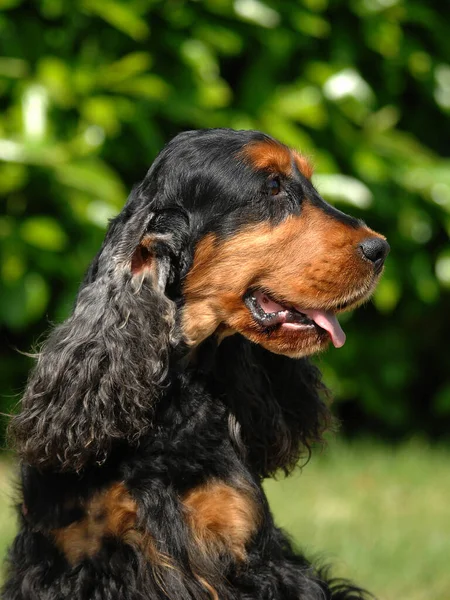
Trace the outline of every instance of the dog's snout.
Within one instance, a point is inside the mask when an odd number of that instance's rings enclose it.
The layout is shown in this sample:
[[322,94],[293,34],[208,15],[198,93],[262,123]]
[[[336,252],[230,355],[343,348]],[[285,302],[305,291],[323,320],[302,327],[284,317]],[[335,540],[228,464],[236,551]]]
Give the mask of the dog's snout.
[[359,245],[360,248],[364,257],[365,258],[373,263],[376,270],[380,270],[390,250],[390,247],[386,240],[378,237],[371,237],[363,240]]

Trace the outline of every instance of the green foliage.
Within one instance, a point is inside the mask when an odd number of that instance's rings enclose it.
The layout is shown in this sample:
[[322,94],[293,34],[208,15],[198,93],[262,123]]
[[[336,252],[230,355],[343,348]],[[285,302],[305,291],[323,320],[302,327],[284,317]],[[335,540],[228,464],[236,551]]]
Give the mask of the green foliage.
[[[182,129],[220,126],[261,129],[314,157],[317,186],[325,197],[385,233],[392,247],[385,275],[372,304],[343,319],[349,340],[342,350],[329,352],[320,362],[337,397],[336,408],[351,429],[371,423],[394,435],[422,429],[432,434],[444,431],[450,422],[447,339],[450,335],[448,304],[450,285],[450,162],[448,155],[450,96],[450,40],[441,12],[423,0],[293,0],[284,2],[253,0],[42,0],[38,1],[4,0],[0,1],[0,192],[5,207],[0,217],[1,274],[0,319],[6,346],[1,355],[0,376],[5,394],[18,393],[30,363],[13,349],[28,350],[44,330],[46,319],[57,322],[66,316],[83,272],[99,246],[108,219],[120,209],[132,184],[141,179],[158,150],[173,135]],[[9,396],[4,403],[7,411],[12,403]]]

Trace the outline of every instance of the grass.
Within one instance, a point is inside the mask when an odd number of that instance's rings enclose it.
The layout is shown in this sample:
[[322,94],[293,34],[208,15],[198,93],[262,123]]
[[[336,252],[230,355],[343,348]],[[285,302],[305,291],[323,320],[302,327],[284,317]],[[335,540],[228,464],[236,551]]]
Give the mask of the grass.
[[[361,442],[353,443],[333,442],[323,453],[317,452],[306,467],[289,478],[266,483],[266,489],[278,524],[286,529],[303,549],[323,562],[332,562],[336,575],[350,578],[373,592],[381,600],[444,600],[450,597],[450,582],[448,562],[450,557],[450,449],[431,447],[420,441],[414,441],[395,449],[376,443]],[[12,464],[4,460],[0,465],[0,552],[3,556],[14,533],[15,521],[11,508],[12,486]]]
[[267,482],[266,489],[278,523],[290,533],[295,541],[314,554],[333,564],[335,574],[350,578],[371,591],[382,600],[444,600],[450,598],[450,582],[448,561],[450,557],[450,449],[431,448],[425,444],[415,441],[395,449],[372,443],[343,444],[334,442],[321,456],[314,457],[302,472],[284,480]]
[[[14,487],[13,482],[15,474],[14,466],[12,461],[4,458],[0,462],[0,564],[1,564],[16,530],[16,513],[13,505]],[[3,574],[0,566],[0,577]]]

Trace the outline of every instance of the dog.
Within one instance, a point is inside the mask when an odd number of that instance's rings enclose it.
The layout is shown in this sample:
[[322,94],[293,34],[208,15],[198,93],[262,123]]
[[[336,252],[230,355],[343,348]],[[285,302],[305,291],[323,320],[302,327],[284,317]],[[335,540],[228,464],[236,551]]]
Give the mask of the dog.
[[346,337],[335,315],[366,302],[378,282],[389,247],[384,237],[326,203],[311,184],[312,168],[307,158],[261,132],[215,129],[180,133],[161,151],[142,181],[132,191],[122,212],[111,221],[104,241],[82,283],[71,316],[50,333],[27,384],[20,413],[12,419],[9,436],[21,460],[20,530],[9,552],[4,600],[108,599],[241,600],[356,600],[368,595],[348,582],[332,579],[293,548],[287,536],[275,525],[261,483],[277,471],[291,472],[301,455],[308,454],[331,422],[320,373],[307,357],[329,346],[342,347]]

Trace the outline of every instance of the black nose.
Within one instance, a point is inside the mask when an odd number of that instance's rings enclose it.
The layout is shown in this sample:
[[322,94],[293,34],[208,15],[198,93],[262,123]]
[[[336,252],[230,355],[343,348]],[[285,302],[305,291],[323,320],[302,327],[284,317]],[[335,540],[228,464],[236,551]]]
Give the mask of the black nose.
[[364,257],[374,263],[375,270],[377,271],[381,270],[387,255],[390,251],[390,247],[388,243],[384,240],[380,238],[376,237],[370,237],[372,238],[367,238],[360,243],[359,247],[360,247]]

